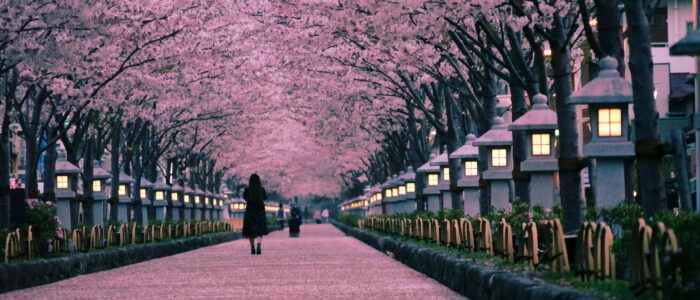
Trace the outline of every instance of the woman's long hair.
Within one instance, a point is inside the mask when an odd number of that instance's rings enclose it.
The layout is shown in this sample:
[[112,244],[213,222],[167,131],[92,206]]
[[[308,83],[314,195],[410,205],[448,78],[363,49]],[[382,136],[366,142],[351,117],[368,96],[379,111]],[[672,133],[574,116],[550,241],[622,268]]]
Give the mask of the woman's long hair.
[[263,203],[263,188],[261,182],[261,181],[258,175],[254,173],[250,177],[248,187],[248,191],[249,201],[259,203]]

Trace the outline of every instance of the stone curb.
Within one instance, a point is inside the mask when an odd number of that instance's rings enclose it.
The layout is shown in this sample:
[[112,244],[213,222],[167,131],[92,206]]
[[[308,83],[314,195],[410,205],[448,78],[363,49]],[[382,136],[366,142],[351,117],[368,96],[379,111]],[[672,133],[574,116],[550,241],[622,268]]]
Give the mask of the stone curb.
[[551,284],[540,281],[521,273],[511,273],[469,261],[461,259],[454,255],[400,241],[390,237],[382,236],[333,221],[333,225],[348,235],[361,241],[384,253],[389,252],[393,253],[395,259],[445,285],[451,289],[473,300],[520,299],[544,300],[603,299],[599,297],[572,289]]
[[140,244],[109,250],[81,253],[77,253],[69,256],[49,259],[44,259],[6,264],[0,264],[0,293],[54,282],[72,277],[110,269],[193,250],[199,248],[236,240],[242,237],[240,232],[225,232],[174,240],[169,242],[154,244]]

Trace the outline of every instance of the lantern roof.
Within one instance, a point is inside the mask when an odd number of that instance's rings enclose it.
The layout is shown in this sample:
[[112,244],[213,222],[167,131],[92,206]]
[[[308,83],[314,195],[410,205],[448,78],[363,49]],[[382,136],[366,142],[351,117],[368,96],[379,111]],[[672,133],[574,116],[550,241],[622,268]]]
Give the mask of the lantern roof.
[[609,57],[605,57],[600,61],[599,65],[601,69],[597,78],[596,78],[580,88],[570,95],[567,104],[604,104],[627,103],[633,102],[633,93],[631,83],[621,77],[617,70],[618,64],[616,59]]
[[499,117],[495,117],[492,122],[493,124],[490,130],[485,133],[473,141],[473,146],[497,146],[512,145],[512,133],[507,129],[505,124],[503,118]]
[[122,171],[121,171],[119,175],[119,182],[120,184],[129,183],[133,183],[134,181],[134,179]]
[[416,173],[414,171],[412,166],[409,166],[406,170],[401,177],[401,180],[405,182],[414,181],[415,181],[416,177]]
[[389,177],[388,177],[384,184],[383,183],[382,188],[391,188],[395,186],[395,183],[394,185],[397,175],[395,174]]
[[185,189],[181,186],[177,184],[175,184],[171,186],[171,190],[174,192],[183,192],[184,190]]
[[689,33],[683,38],[674,44],[670,47],[670,51],[671,55],[682,55],[695,56],[700,55],[700,30],[697,29]]
[[449,158],[455,159],[478,158],[479,154],[478,147],[474,146],[473,142],[477,137],[473,134],[468,134],[466,138],[465,144],[459,148],[449,155]]
[[81,172],[80,168],[69,162],[64,158],[58,158],[56,162],[55,171],[56,174],[77,174]]
[[154,187],[154,183],[144,178],[142,178],[140,182],[140,187],[143,188],[152,188]]
[[195,191],[196,194],[201,196],[205,196],[206,193],[200,189],[198,187]]
[[184,193],[187,194],[192,194],[196,193],[195,190],[192,189],[186,186],[184,189]]
[[546,105],[547,97],[541,94],[537,94],[532,99],[533,104],[530,110],[508,126],[508,129],[512,131],[523,130],[550,130],[557,129],[557,114]]
[[433,160],[430,161],[430,164],[434,166],[444,166],[449,165],[448,151],[446,150],[439,155]]
[[93,178],[96,179],[106,179],[111,177],[111,175],[108,171],[101,167],[99,161],[97,161],[97,160],[93,162]]
[[162,178],[158,178],[158,179],[154,184],[153,190],[171,190],[171,187],[167,185],[163,179]]
[[432,154],[431,153],[430,158],[427,162],[417,169],[417,172],[422,173],[435,173],[440,171],[440,170],[439,166],[435,166],[431,164],[431,161],[434,160],[437,156],[436,154]]

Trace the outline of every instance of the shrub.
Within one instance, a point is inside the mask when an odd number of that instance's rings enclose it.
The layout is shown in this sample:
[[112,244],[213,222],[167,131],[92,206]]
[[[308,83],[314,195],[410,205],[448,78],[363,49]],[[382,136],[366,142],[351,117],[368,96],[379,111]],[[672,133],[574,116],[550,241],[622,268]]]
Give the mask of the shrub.
[[358,225],[358,221],[365,218],[363,216],[351,214],[339,214],[336,216],[336,220],[348,226],[355,227],[359,226]]
[[57,208],[51,201],[43,202],[36,199],[27,199],[27,227],[23,228],[25,232],[28,230],[28,226],[32,226],[35,244],[36,253],[40,256],[44,255],[52,251],[52,241],[57,238],[61,238],[58,230],[62,224],[56,215]]

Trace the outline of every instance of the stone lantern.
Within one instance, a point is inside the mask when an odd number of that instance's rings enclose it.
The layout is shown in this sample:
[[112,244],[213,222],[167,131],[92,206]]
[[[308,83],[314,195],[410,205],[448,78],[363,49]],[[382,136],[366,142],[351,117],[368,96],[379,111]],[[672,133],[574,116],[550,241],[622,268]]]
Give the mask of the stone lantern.
[[214,214],[213,218],[217,220],[221,220],[221,212],[223,200],[222,199],[219,195],[216,195],[214,199]]
[[170,197],[171,187],[166,184],[162,178],[158,178],[158,180],[154,183],[153,192],[153,208],[155,219],[160,221],[164,221],[166,216],[166,206],[168,201]]
[[203,208],[204,209],[205,208],[204,201],[204,194],[205,194],[202,190],[198,189],[195,190],[194,199],[194,204],[193,208],[194,212],[193,216],[195,220],[204,220]]
[[170,198],[168,202],[168,215],[166,215],[166,219],[169,219],[175,221],[179,220],[184,219],[184,211],[182,205],[182,200],[184,196],[184,188],[178,184],[174,184],[171,188]]
[[99,161],[95,160],[93,163],[93,180],[92,184],[93,198],[93,223],[96,225],[103,225],[104,221],[107,202],[108,196],[106,192],[106,182],[112,176],[106,170],[101,167]]
[[375,186],[372,190],[373,196],[370,201],[368,210],[368,215],[376,215],[381,214],[381,205],[384,195],[381,186]]
[[243,218],[244,216],[245,211],[246,207],[246,203],[243,199],[239,199],[237,198],[232,200],[231,204],[232,216],[234,218]]
[[508,129],[512,131],[524,131],[527,142],[527,154],[525,160],[521,162],[520,167],[521,171],[530,175],[529,193],[530,205],[533,206],[538,204],[545,208],[552,208],[555,203],[559,203],[559,201],[555,201],[555,177],[558,170],[558,163],[555,152],[557,121],[557,114],[546,105],[547,100],[546,96],[539,94],[533,98],[532,104],[532,108],[513,123],[508,126]]
[[153,197],[153,190],[154,184],[148,180],[143,177],[140,182],[139,196],[141,203],[140,207],[141,211],[141,221],[144,226],[149,226],[149,219],[155,219],[155,216],[151,214],[152,209]]
[[606,56],[600,62],[601,70],[598,77],[576,91],[568,98],[568,104],[588,104],[592,128],[592,137],[590,142],[584,146],[584,157],[595,159],[595,170],[591,177],[591,183],[597,207],[607,207],[616,205],[625,199],[624,168],[624,161],[635,154],[634,144],[630,143],[629,105],[633,100],[632,85],[618,74],[617,67],[617,60]]
[[182,207],[184,217],[183,220],[188,221],[192,220],[193,219],[194,219],[193,213],[194,215],[193,209],[194,203],[195,191],[188,187],[185,187],[183,193],[183,209]]
[[213,215],[213,196],[210,192],[206,191],[205,192],[204,199],[205,209],[203,213],[204,217],[202,217],[208,220],[213,218],[212,213]]
[[484,170],[481,174],[481,179],[488,183],[490,198],[490,205],[498,209],[503,209],[507,208],[510,202],[510,183],[512,180],[513,162],[512,155],[512,133],[505,128],[504,120],[500,117],[495,117],[492,123],[492,128],[480,137],[473,141],[473,145],[480,147],[480,151],[485,154],[487,164]]
[[476,138],[474,134],[467,135],[465,144],[449,155],[449,159],[459,159],[461,168],[458,174],[457,186],[462,189],[463,210],[466,216],[476,216],[480,214],[480,187],[479,182],[480,178],[479,165],[479,151],[478,147],[474,146],[473,142]]
[[396,213],[396,207],[398,204],[399,199],[398,188],[399,184],[397,180],[399,176],[395,174],[386,180],[387,182],[384,188],[385,192],[385,196],[383,200],[384,212],[382,213],[389,215]]
[[416,173],[414,172],[413,167],[409,166],[405,172],[401,175],[401,179],[403,183],[399,188],[399,193],[403,200],[400,210],[400,212],[411,212],[417,209],[416,204]]
[[65,156],[59,155],[59,156],[56,162],[55,173],[56,178],[55,185],[55,199],[57,207],[57,215],[66,229],[70,231],[73,225],[78,219],[78,212],[80,207],[80,203],[77,198],[78,178],[78,174],[81,172],[79,168],[66,160]]
[[440,172],[438,178],[438,183],[437,188],[440,192],[442,201],[440,208],[443,209],[452,209],[452,196],[450,188],[451,180],[450,176],[451,176],[449,164],[448,152],[444,151],[443,153],[439,155],[433,160],[429,163],[433,166],[436,166],[440,168]]
[[431,153],[429,161],[417,169],[417,172],[422,174],[425,178],[425,185],[421,193],[427,198],[427,204],[426,210],[437,212],[441,207],[441,193],[438,187],[439,183],[440,171],[440,167],[438,166],[431,165],[431,162],[436,159],[437,155]]
[[109,213],[119,221],[126,223],[130,220],[130,212],[132,201],[132,186],[131,186],[134,181],[134,179],[121,171],[119,174],[118,191],[117,189],[118,198],[117,202],[111,204],[110,209],[112,211]]

